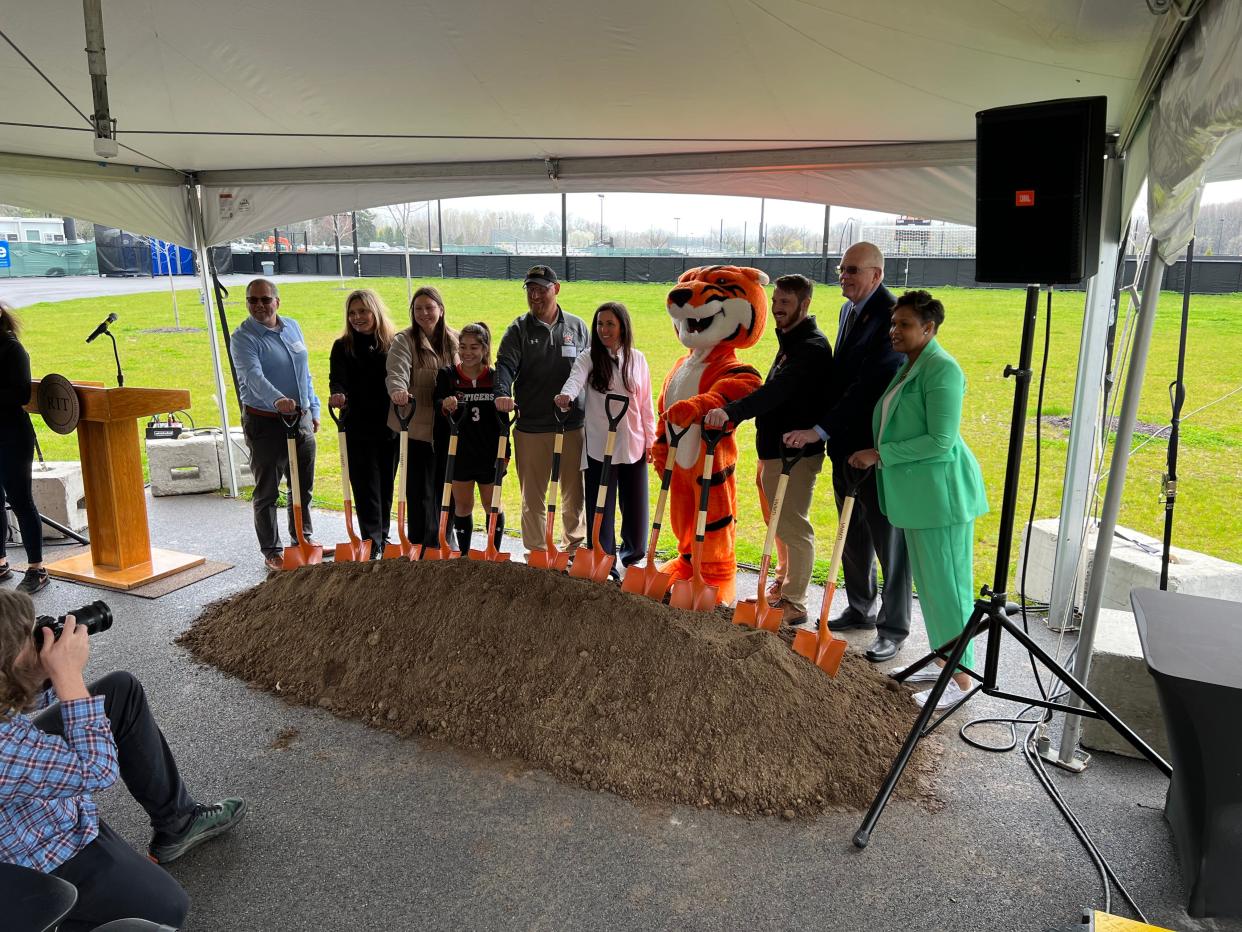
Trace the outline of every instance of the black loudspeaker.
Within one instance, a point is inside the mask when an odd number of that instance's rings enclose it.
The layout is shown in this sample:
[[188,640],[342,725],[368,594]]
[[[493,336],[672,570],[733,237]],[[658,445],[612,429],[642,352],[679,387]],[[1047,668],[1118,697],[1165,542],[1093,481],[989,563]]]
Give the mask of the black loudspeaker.
[[987,110],[976,113],[977,158],[976,281],[988,283],[1042,284],[1075,284],[1096,273],[1098,262],[1105,142],[1106,98],[1102,96],[1048,101]]

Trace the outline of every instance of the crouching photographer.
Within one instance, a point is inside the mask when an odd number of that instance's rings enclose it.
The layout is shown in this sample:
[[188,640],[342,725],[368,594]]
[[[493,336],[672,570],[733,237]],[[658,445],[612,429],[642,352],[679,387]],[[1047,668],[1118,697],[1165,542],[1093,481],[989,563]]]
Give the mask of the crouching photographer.
[[[231,829],[243,816],[245,805],[241,799],[228,799],[214,805],[199,805],[187,792],[172,754],[151,713],[141,684],[128,672],[113,672],[87,687],[82,677],[89,655],[88,634],[109,628],[112,614],[101,601],[59,619],[36,618],[30,596],[5,589],[0,592],[0,861],[34,868],[74,884],[79,900],[61,930],[84,930],[120,918],[140,918],[177,927],[190,906],[186,891],[161,867],[205,841]],[[148,815],[153,829],[148,858],[140,855],[99,818],[92,794],[113,784],[119,776]],[[31,719],[25,715],[60,700]]]

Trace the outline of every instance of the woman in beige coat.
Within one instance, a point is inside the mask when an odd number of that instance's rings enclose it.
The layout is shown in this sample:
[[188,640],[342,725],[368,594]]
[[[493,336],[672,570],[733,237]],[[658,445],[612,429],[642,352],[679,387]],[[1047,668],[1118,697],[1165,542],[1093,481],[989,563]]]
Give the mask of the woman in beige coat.
[[[415,409],[409,428],[410,439],[407,460],[407,488],[408,539],[415,545],[437,546],[439,490],[444,474],[446,451],[434,449],[433,430],[435,415],[432,399],[437,370],[458,363],[458,335],[447,324],[443,297],[436,287],[424,286],[415,291],[410,306],[411,326],[397,334],[388,352],[386,386],[393,404],[400,407],[413,401]],[[389,422],[393,430],[401,429],[394,410]]]

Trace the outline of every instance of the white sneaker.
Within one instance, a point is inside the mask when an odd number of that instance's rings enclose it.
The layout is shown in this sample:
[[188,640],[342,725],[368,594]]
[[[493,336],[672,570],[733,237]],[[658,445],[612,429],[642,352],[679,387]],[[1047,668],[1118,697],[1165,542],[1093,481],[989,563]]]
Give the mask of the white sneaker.
[[[955,704],[968,694],[963,690],[951,679],[936,706],[937,711],[946,709]],[[929,699],[932,691],[931,689],[913,694],[912,698],[919,707],[924,707]]]
[[[926,683],[935,682],[939,677],[943,667],[931,663],[905,678],[902,682],[907,683]],[[895,679],[913,664],[889,671],[888,675]]]

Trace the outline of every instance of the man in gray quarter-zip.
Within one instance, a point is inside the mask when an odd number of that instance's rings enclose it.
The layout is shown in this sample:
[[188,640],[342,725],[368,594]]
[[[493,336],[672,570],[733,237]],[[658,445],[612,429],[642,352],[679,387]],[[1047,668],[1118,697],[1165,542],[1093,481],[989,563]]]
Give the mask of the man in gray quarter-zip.
[[[567,380],[577,354],[589,351],[589,332],[584,320],[563,311],[558,302],[561,285],[554,270],[544,264],[530,268],[523,283],[529,312],[513,320],[502,337],[496,359],[496,409],[501,412],[518,411],[513,438],[514,453],[522,500],[522,535],[525,551],[545,550],[545,497],[551,473],[555,437],[559,426],[553,399]],[[582,477],[583,409],[577,401],[566,418],[560,476],[562,533],[560,547],[571,552],[581,544],[585,535],[583,482]]]

